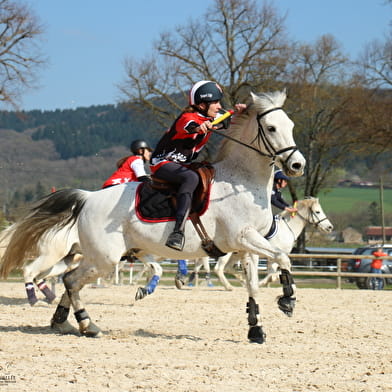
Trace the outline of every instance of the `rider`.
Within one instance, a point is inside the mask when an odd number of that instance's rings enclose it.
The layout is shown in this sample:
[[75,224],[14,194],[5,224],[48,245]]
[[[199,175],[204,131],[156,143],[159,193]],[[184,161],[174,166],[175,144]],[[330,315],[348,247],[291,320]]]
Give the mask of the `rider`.
[[116,185],[133,181],[146,182],[151,182],[150,177],[146,173],[144,164],[150,160],[152,150],[146,141],[142,140],[134,140],[130,146],[130,151],[134,154],[120,159],[117,163],[117,169],[105,182],[101,188],[105,188]]
[[[219,128],[212,125],[212,121],[222,112],[221,100],[224,96],[221,87],[213,81],[202,80],[193,85],[189,93],[189,104],[161,138],[152,154],[151,163],[151,172],[157,177],[178,185],[176,213],[176,220],[173,232],[169,236],[166,242],[166,246],[181,251],[184,245],[184,232],[185,224],[191,208],[192,196],[198,184],[198,174],[187,167],[198,155],[211,136],[210,130]],[[240,112],[246,109],[245,105],[239,104],[234,107]]]
[[276,207],[282,210],[287,211],[291,213],[297,212],[297,208],[290,206],[284,199],[281,193],[281,189],[285,188],[287,186],[289,179],[281,170],[277,170],[274,175],[274,181],[273,188],[271,196],[271,203]]

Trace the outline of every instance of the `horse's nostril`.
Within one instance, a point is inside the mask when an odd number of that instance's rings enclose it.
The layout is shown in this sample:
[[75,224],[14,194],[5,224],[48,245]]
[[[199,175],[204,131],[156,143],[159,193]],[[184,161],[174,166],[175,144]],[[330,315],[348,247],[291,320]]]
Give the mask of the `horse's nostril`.
[[302,164],[298,162],[294,162],[296,163],[293,163],[292,168],[296,170],[297,171],[301,169],[302,168]]

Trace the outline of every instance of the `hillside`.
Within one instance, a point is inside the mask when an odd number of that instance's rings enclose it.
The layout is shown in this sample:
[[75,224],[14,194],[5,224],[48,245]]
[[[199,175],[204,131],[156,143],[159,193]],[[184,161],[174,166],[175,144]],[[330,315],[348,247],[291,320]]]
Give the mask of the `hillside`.
[[162,131],[148,116],[133,108],[127,108],[120,105],[104,105],[72,110],[34,111],[20,113],[0,111],[0,186],[0,205],[14,206],[19,203],[27,202],[49,192],[53,187],[57,188],[72,187],[92,190],[100,188],[103,182],[115,169],[115,162],[120,158],[129,154],[128,146],[132,140],[143,138],[152,144]]

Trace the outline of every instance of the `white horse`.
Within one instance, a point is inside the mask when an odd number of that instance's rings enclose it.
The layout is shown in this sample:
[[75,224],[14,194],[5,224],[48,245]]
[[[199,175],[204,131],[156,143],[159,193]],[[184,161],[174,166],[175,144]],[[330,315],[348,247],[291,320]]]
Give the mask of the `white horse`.
[[[333,230],[333,225],[327,217],[321,206],[318,198],[309,197],[303,200],[299,200],[297,206],[298,212],[294,214],[284,211],[277,216],[274,234],[268,240],[271,245],[286,253],[290,253],[293,247],[295,242],[307,224],[313,225],[318,230],[322,232],[329,233]],[[217,274],[220,281],[228,291],[234,288],[227,279],[224,273],[226,271],[243,280],[232,267],[237,263],[241,263],[241,254],[228,254],[218,259],[213,271]],[[277,281],[279,276],[278,268],[281,266],[269,259],[267,261],[267,275],[259,282],[259,286],[264,286],[271,282]],[[203,265],[207,273],[210,274],[209,258],[206,257],[195,260],[194,272],[197,274]]]
[[[53,328],[66,332],[69,326],[67,320],[72,305],[80,332],[87,336],[99,336],[102,332],[91,320],[80,299],[79,292],[86,284],[111,271],[124,254],[132,254],[139,259],[144,258],[151,254],[170,259],[194,259],[205,255],[202,242],[191,223],[186,224],[184,249],[181,253],[165,246],[165,241],[172,228],[173,222],[148,223],[139,219],[136,213],[135,199],[138,183],[129,183],[93,192],[72,189],[55,192],[44,199],[23,218],[19,221],[5,253],[0,271],[1,276],[6,276],[13,264],[24,258],[25,254],[35,249],[40,237],[53,226],[76,222],[83,256],[78,267],[66,274],[63,279],[66,289],[58,305],[51,324]],[[211,189],[209,207],[201,218],[206,231],[220,250],[224,252],[241,252],[270,258],[289,269],[290,263],[288,256],[272,246],[264,237],[271,225],[272,215],[270,200],[273,182],[273,164],[277,165],[289,176],[303,175],[305,160],[296,147],[293,138],[293,123],[282,108],[286,96],[285,91],[258,95],[250,93],[247,112],[236,116],[226,135],[214,164],[216,176]],[[255,298],[258,292],[257,257],[246,257],[244,262],[249,298],[248,305],[249,341],[263,343],[265,334],[262,329],[260,316]],[[292,314],[295,298],[291,275],[287,272],[282,296],[278,302],[280,308],[288,314]]]

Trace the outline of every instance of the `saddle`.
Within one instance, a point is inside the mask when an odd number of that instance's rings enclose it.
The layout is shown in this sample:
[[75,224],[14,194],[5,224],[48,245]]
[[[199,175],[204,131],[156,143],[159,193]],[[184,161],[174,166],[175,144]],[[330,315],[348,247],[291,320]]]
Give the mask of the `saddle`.
[[[152,223],[157,222],[174,221],[176,212],[176,197],[178,186],[151,175],[152,182],[140,184],[136,192],[135,207],[137,216],[140,220]],[[211,186],[215,176],[215,170],[211,164],[207,162],[195,162],[190,164],[189,168],[197,173],[199,177],[199,183],[193,195],[191,210],[189,217],[202,241],[202,247],[210,257],[218,258],[226,254],[217,248],[201,223],[200,216],[204,214],[208,207]]]
[[[208,207],[211,185],[215,176],[215,169],[209,162],[194,162],[189,165],[189,168],[197,173],[199,177],[199,182],[194,192],[192,200],[191,214],[196,213],[201,216]],[[177,186],[165,180],[156,177],[152,174],[151,179],[152,179],[151,188],[159,191],[170,192],[172,196],[172,202],[174,207],[176,207],[176,200]]]

